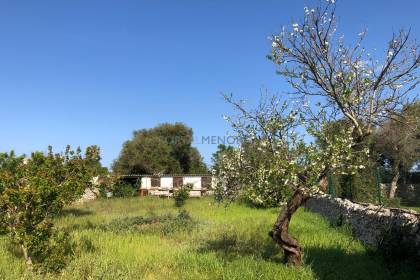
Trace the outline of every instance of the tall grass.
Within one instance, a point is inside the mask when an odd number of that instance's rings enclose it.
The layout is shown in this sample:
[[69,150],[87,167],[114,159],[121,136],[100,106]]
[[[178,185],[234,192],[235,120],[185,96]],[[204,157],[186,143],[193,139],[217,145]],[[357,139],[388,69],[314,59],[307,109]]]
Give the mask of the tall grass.
[[172,200],[147,197],[140,198],[100,200],[68,209],[55,221],[58,227],[70,231],[75,241],[79,244],[73,260],[59,275],[34,275],[26,270],[23,261],[10,253],[7,249],[7,240],[5,236],[0,236],[0,279],[195,279],[353,279],[420,279],[419,274],[407,268],[397,272],[389,270],[379,256],[372,254],[359,242],[353,239],[347,227],[333,228],[319,215],[300,209],[292,220],[291,233],[298,238],[304,248],[304,266],[300,268],[289,267],[281,263],[282,256],[279,249],[269,237],[267,233],[275,220],[278,209],[252,209],[241,205],[233,204],[228,207],[214,203],[211,198],[188,200],[184,208],[189,212],[194,223],[170,230],[173,224],[165,224],[166,219],[146,219],[141,226],[137,225],[130,230],[114,230],[119,221],[126,226],[139,218],[177,216],[179,209],[174,208]]

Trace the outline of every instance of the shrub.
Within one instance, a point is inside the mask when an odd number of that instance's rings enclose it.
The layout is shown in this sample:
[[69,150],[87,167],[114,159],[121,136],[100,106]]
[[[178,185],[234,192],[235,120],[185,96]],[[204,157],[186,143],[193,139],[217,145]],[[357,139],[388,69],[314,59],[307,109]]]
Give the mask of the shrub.
[[105,198],[107,197],[107,193],[113,191],[113,188],[116,183],[118,179],[116,176],[106,175],[107,176],[102,176],[100,180],[99,187],[98,185],[100,197]]
[[387,207],[400,208],[401,206],[401,199],[398,197],[390,198],[386,198],[385,196],[383,203],[384,206]]
[[130,197],[135,196],[137,188],[135,185],[132,185],[121,180],[116,176],[107,176],[103,178],[102,178],[100,186],[99,184],[99,189],[101,197],[107,198],[107,193],[111,192],[112,193],[112,197]]
[[186,184],[174,191],[175,206],[178,207],[182,207],[185,203],[186,201],[189,197],[189,193],[193,186],[192,184]]
[[182,209],[175,217],[171,214],[153,215],[145,217],[141,216],[130,217],[115,219],[107,223],[103,223],[98,226],[98,229],[105,231],[122,232],[133,231],[131,232],[152,233],[159,233],[165,235],[171,234],[177,232],[191,229],[195,224],[195,223],[189,214],[185,209]]
[[127,183],[120,182],[115,185],[114,185],[112,192],[114,197],[133,197],[136,193],[136,192],[135,188],[131,185]]
[[64,154],[53,154],[51,146],[47,155],[38,152],[32,154],[30,158],[24,160],[24,156],[16,157],[13,153],[0,155],[0,217],[3,217],[3,224],[11,239],[11,243],[20,250],[29,267],[44,272],[57,271],[63,268],[71,251],[71,243],[67,234],[55,232],[52,221],[55,216],[60,213],[63,207],[71,203],[81,196],[86,188],[90,186],[93,173],[90,164],[91,159],[83,158],[80,149],[73,151],[68,146]]
[[92,241],[89,237],[83,236],[82,236],[78,242],[78,248],[79,252],[94,252],[96,249]]
[[331,182],[333,186],[332,189],[326,188],[331,191],[332,191],[335,196],[348,199],[355,201],[363,202],[378,203],[378,198],[376,184],[375,168],[368,164],[366,169],[360,170],[354,174],[330,174],[329,182]]
[[420,270],[420,253],[418,244],[416,244],[415,240],[411,238],[406,237],[413,234],[412,230],[409,226],[405,226],[399,227],[394,225],[391,229],[383,233],[382,239],[378,242],[377,251],[382,256],[389,267],[393,270],[399,270],[399,268],[402,264],[406,263],[418,270]]

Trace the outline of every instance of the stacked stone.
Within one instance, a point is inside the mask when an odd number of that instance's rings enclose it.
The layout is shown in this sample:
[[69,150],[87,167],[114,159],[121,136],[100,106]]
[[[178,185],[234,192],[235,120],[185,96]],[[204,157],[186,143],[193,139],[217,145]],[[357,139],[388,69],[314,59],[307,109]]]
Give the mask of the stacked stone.
[[325,194],[317,194],[307,201],[305,207],[314,212],[321,214],[329,220],[334,223],[339,221],[351,225],[354,236],[367,245],[376,246],[381,242],[385,234],[400,231],[404,231],[404,237],[410,241],[410,244],[414,244],[420,250],[420,214],[414,211],[397,208],[386,208],[366,203],[356,203],[346,199],[334,198]]

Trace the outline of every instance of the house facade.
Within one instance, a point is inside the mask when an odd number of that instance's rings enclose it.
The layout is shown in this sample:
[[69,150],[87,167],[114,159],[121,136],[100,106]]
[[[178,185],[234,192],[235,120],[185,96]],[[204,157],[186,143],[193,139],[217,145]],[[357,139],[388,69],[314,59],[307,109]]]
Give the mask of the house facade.
[[124,178],[134,180],[132,179],[140,180],[140,184],[139,195],[143,196],[147,195],[151,195],[171,197],[173,194],[174,189],[179,188],[186,184],[192,184],[192,189],[190,192],[190,197],[200,197],[206,195],[211,194],[214,188],[214,181],[212,175],[208,174],[164,174],[162,175],[129,175],[121,176]]

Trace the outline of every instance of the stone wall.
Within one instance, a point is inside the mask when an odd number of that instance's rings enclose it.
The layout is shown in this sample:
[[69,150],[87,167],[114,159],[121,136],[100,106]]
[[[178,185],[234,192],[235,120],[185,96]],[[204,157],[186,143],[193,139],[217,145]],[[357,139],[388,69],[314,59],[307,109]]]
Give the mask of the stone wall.
[[86,188],[84,193],[81,198],[76,201],[75,203],[78,204],[83,204],[83,203],[91,201],[97,199],[99,196],[99,189],[97,188]]
[[404,230],[404,238],[417,247],[420,255],[420,213],[413,211],[394,208],[385,208],[369,204],[352,202],[346,199],[334,198],[328,195],[323,194],[315,196],[307,201],[305,207],[310,210],[322,215],[332,222],[343,222],[351,225],[354,236],[367,245],[377,246],[381,241],[385,234]]

